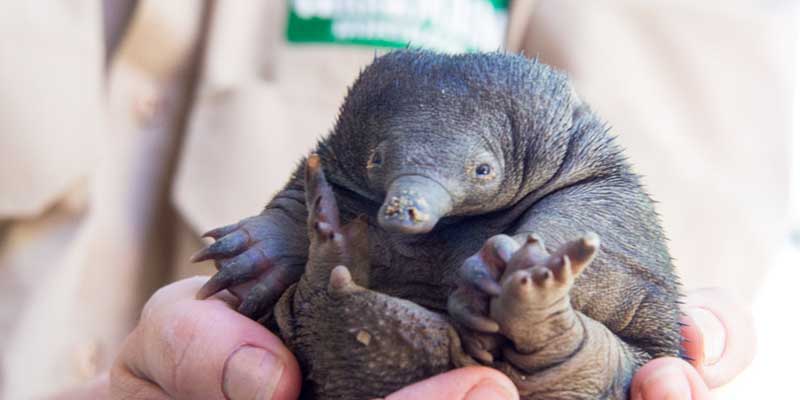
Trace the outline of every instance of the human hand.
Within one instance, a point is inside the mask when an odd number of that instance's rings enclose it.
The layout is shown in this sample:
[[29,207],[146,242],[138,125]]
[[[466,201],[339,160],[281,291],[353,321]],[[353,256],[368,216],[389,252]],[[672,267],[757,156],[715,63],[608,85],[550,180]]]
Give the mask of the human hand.
[[452,400],[518,400],[519,396],[516,388],[507,376],[497,370],[485,367],[474,366],[457,369],[446,372],[408,386],[388,396],[383,400],[404,400],[427,399]]
[[[218,398],[223,399],[296,399],[300,391],[301,377],[297,361],[278,338],[258,324],[236,312],[232,305],[237,302],[233,296],[220,294],[203,301],[195,300],[195,294],[208,278],[190,278],[169,285],[159,290],[146,304],[139,323],[127,339],[110,375],[111,398],[182,399]],[[493,369],[481,367],[469,367],[448,372],[409,386],[387,397],[386,400],[401,400],[423,398],[450,400],[471,399],[518,399],[515,387],[505,375]]]
[[139,323],[128,337],[110,373],[111,399],[128,399],[132,398],[155,399],[295,399],[299,394],[301,383],[300,369],[294,357],[277,337],[252,320],[236,312],[232,306],[237,301],[231,295],[220,294],[203,301],[195,299],[196,292],[208,279],[197,277],[180,281],[162,288],[153,295],[144,307]]
[[[259,325],[235,312],[231,306],[235,301],[232,296],[218,295],[207,301],[197,301],[193,297],[206,278],[192,278],[175,283],[159,290],[146,305],[140,322],[128,339],[111,373],[111,398],[179,399],[184,398],[223,398],[225,392],[231,400],[242,394],[252,397],[255,392],[262,398],[293,399],[299,394],[301,381],[299,369],[293,356],[276,337]],[[631,390],[633,400],[663,399],[667,393],[690,394],[692,399],[702,400],[710,398],[709,389],[720,386],[734,377],[751,361],[754,352],[752,324],[747,314],[730,297],[715,288],[692,292],[687,298],[685,310],[695,318],[687,318],[684,334],[690,341],[686,347],[687,354],[694,359],[694,367],[682,360],[666,358],[651,361],[636,373]],[[451,371],[408,386],[388,396],[385,400],[400,400],[420,398],[453,399],[519,399],[514,386],[504,375],[492,369],[480,367],[469,367]],[[104,392],[96,382],[92,388],[99,393]],[[242,364],[258,364],[250,368]],[[245,343],[256,347],[241,347]],[[258,348],[269,353],[263,355]]]
[[688,362],[675,358],[662,358],[650,361],[635,374],[631,388],[631,400],[682,399],[707,400],[711,398],[710,389],[718,387],[730,381],[750,364],[755,354],[755,337],[753,325],[749,312],[730,295],[720,289],[713,288],[696,290],[689,293],[685,300],[684,311],[686,315],[682,322],[686,324],[681,333],[687,340],[684,346],[687,356],[693,360]]
[[[753,325],[749,312],[730,295],[719,288],[693,290],[685,299],[684,311],[686,315],[682,322],[687,325],[681,330],[687,341],[684,347],[687,356],[692,359],[691,363],[675,358],[659,358],[646,364],[634,376],[630,393],[633,400],[689,399],[696,400],[711,400],[710,390],[730,381],[751,363],[755,352],[755,338]],[[480,378],[471,375],[472,371],[462,369],[449,372],[408,387],[386,398],[386,400],[400,400],[422,398],[472,398],[463,396],[472,388],[469,383],[480,382]],[[473,398],[504,399],[519,398],[511,385],[511,397],[503,397],[503,393],[498,390],[492,398],[488,393]],[[504,375],[498,374],[496,382],[503,382]],[[455,393],[451,391],[459,389],[457,383],[466,387]],[[444,393],[451,397],[435,397]]]

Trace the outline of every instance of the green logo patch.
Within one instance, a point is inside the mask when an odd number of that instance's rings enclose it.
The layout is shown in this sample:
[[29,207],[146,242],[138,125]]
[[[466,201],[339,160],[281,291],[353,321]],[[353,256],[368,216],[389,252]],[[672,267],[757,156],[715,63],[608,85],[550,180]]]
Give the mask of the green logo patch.
[[508,0],[290,0],[287,28],[287,40],[294,43],[321,43],[363,45],[382,47],[418,47],[453,53],[476,51],[491,51],[501,49],[505,39],[508,16]]

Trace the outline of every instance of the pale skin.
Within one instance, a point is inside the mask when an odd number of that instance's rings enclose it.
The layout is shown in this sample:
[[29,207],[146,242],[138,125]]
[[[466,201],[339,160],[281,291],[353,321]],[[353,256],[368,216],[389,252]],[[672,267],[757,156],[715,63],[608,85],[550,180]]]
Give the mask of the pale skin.
[[[174,283],[163,288],[153,295],[144,308],[141,319],[126,341],[111,370],[86,386],[52,397],[59,400],[92,399],[226,399],[296,399],[300,391],[301,377],[297,362],[278,338],[260,325],[235,311],[236,298],[222,293],[204,301],[195,300],[195,293],[208,278],[196,277]],[[730,296],[720,289],[702,289],[689,292],[684,309],[698,321],[688,317],[683,321],[688,324],[683,333],[691,342],[684,347],[694,363],[672,358],[652,360],[636,373],[631,388],[631,399],[636,400],[685,399],[704,400],[712,398],[712,389],[730,381],[750,363],[754,354],[754,335],[749,313]],[[386,400],[401,400],[421,398],[449,400],[472,399],[518,399],[513,384],[502,374],[490,368],[470,367],[450,371],[406,387],[388,396]]]

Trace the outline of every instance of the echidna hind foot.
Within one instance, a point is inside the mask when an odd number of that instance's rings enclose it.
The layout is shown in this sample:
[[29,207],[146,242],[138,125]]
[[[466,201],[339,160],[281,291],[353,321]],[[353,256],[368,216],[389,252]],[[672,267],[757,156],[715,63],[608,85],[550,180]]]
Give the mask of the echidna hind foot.
[[341,224],[334,195],[316,159],[311,156],[306,171],[307,202],[310,206],[308,223],[310,242],[309,261],[299,282],[291,287],[280,300],[275,311],[281,335],[298,357],[308,381],[304,386],[304,398],[327,399],[366,399],[382,397],[407,385],[454,368],[453,358],[460,360],[460,364],[472,362],[461,350],[460,340],[447,317],[411,302],[368,289],[369,260],[366,254],[366,222],[357,219],[346,224]]
[[564,244],[551,254],[546,251],[541,239],[531,234],[510,257],[499,279],[500,294],[491,300],[489,316],[499,325],[498,334],[505,339],[494,351],[500,355],[492,365],[507,374],[518,387],[524,399],[596,399],[600,398],[627,399],[628,384],[633,372],[643,361],[639,355],[601,324],[574,310],[571,305],[569,293],[577,277],[588,267],[598,251],[600,238],[590,232],[579,239]]

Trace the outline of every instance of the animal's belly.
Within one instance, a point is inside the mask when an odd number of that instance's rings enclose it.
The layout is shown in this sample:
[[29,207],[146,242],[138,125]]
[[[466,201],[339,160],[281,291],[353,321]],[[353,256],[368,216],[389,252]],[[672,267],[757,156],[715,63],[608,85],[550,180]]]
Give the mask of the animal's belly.
[[374,265],[370,277],[370,288],[381,293],[411,301],[432,310],[441,311],[446,310],[447,298],[451,289],[442,275],[442,271],[432,271],[434,266],[425,265],[421,266],[397,265],[388,266]]
[[383,293],[411,301],[430,309],[445,312],[448,297],[454,286],[453,277],[463,261],[469,256],[478,251],[483,242],[462,237],[466,229],[459,231],[443,232],[422,237],[411,238],[393,235],[380,230],[371,232],[375,238],[371,241],[370,252],[371,269],[370,278],[370,288]]

